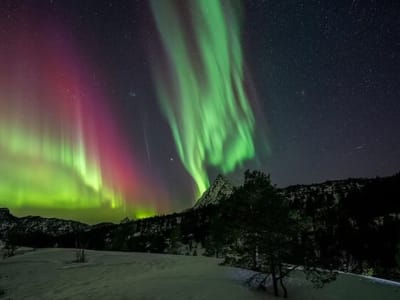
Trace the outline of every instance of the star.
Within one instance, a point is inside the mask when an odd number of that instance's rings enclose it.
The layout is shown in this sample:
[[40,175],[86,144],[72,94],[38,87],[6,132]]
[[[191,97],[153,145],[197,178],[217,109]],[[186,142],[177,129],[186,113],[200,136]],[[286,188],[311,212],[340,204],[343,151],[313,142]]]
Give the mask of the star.
[[129,96],[131,97],[135,97],[136,95],[136,93],[135,92],[131,90],[130,92],[129,90]]
[[357,150],[361,150],[367,145],[364,144],[362,144],[357,146],[353,149]]

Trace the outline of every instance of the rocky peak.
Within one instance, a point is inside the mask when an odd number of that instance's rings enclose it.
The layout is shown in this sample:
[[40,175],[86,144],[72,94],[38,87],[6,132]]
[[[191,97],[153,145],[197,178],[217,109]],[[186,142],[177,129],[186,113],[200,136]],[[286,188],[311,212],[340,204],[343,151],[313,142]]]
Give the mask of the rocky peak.
[[5,221],[7,221],[15,219],[15,217],[11,214],[9,209],[7,208],[0,208],[0,220]]
[[226,178],[219,174],[211,185],[203,194],[198,200],[194,206],[195,209],[201,207],[207,206],[212,204],[216,204],[223,198],[231,195],[233,191],[233,186]]
[[12,215],[11,214],[8,208],[0,208],[0,240],[2,239],[3,233],[4,232],[8,231],[11,228],[15,227],[17,223],[17,218]]
[[10,214],[10,212],[8,208],[0,208],[0,215],[5,215]]

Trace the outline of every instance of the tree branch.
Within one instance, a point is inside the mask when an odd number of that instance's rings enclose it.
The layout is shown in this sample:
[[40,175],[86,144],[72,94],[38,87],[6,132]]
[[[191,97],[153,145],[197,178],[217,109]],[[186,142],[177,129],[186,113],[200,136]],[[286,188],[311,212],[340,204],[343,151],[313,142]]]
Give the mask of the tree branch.
[[285,277],[291,272],[297,268],[298,266],[299,268],[299,265],[295,265],[297,266],[293,266],[290,270],[289,268],[285,273],[279,275],[281,276],[277,277],[277,280],[283,279]]

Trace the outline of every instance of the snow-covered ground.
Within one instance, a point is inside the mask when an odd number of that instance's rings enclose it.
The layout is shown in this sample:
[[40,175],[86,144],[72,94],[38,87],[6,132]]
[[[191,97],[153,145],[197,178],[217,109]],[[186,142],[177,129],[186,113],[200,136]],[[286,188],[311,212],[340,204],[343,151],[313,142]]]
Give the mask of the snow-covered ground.
[[[72,249],[41,249],[6,259],[0,262],[0,289],[5,290],[4,299],[53,299],[139,299],[143,300],[158,299],[172,300],[187,299],[195,300],[200,299],[239,299],[243,300],[264,299],[275,299],[261,292],[251,290],[243,284],[243,280],[248,275],[247,271],[239,269],[219,266],[219,261],[214,258],[119,252],[87,251],[88,257],[88,263],[71,263],[76,252]],[[309,300],[324,299],[330,300],[361,299],[365,300],[372,299],[400,299],[400,285],[353,275],[341,274],[336,281],[319,290],[314,290],[306,283],[301,275],[297,274],[288,282],[289,299]]]

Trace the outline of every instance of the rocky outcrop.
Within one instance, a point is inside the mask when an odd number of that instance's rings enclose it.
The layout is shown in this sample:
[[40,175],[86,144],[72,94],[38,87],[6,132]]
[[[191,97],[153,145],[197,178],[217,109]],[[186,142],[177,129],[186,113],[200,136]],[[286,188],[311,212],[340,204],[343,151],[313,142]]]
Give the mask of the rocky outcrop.
[[200,207],[204,207],[210,205],[217,204],[223,199],[229,197],[232,193],[234,188],[232,184],[224,177],[222,175],[218,175],[213,183],[203,194],[198,200],[195,204],[193,208],[196,209]]

